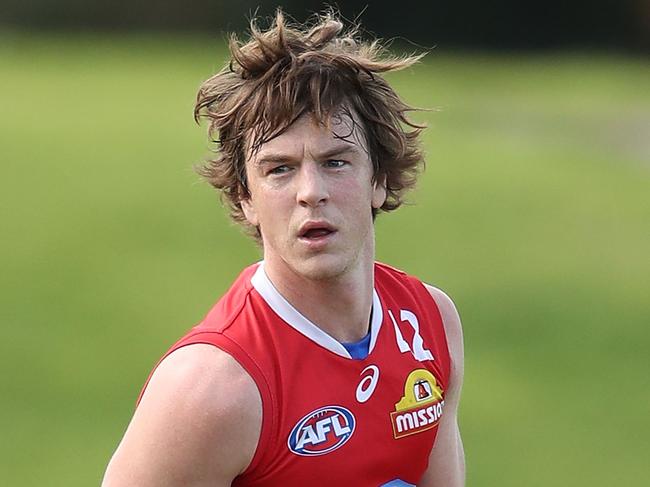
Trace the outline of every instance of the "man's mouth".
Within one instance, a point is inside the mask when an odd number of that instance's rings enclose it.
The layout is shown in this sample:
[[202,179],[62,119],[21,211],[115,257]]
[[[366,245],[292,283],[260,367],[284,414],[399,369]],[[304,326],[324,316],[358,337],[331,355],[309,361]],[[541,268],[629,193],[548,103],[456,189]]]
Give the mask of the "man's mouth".
[[326,228],[314,228],[308,230],[302,234],[302,238],[313,239],[323,237],[332,233],[333,233],[333,231]]
[[323,222],[310,222],[303,225],[300,230],[299,235],[301,239],[311,240],[312,241],[328,237],[330,235],[336,232],[336,231],[332,226],[327,223]]

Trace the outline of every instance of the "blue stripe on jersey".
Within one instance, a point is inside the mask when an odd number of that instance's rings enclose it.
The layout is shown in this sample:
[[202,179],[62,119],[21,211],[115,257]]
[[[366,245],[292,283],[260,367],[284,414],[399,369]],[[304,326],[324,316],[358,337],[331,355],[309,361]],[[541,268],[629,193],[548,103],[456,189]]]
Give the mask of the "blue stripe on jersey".
[[359,341],[348,343],[340,343],[348,352],[352,358],[357,360],[364,359],[368,356],[369,352],[370,338],[370,333],[369,333]]

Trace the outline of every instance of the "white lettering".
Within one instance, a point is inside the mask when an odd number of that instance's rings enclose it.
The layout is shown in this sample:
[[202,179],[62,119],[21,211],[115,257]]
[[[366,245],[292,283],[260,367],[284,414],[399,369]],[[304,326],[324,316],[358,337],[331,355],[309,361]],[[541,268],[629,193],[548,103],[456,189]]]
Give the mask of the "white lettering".
[[402,414],[397,416],[396,421],[397,428],[400,433],[405,430],[409,430],[414,428],[413,419],[410,414],[406,413],[407,414]]
[[315,445],[326,441],[328,433],[332,431],[332,426],[334,434],[338,437],[344,436],[352,431],[349,425],[341,425],[340,416],[336,415],[334,416],[322,419],[316,422],[315,427],[315,431],[313,426],[309,425],[305,426],[300,435],[299,439],[295,448],[298,449],[302,449],[306,445]]
[[417,411],[414,411],[410,413],[413,419],[413,421],[415,428],[419,427],[420,425],[418,418]]
[[417,412],[418,413],[419,423],[421,425],[428,424],[428,421],[426,415],[427,411],[426,409],[422,409]]
[[394,425],[397,429],[397,433],[407,432],[407,431],[436,423],[440,419],[444,405],[444,401],[414,411],[410,411],[394,416]]
[[434,408],[433,406],[429,406],[426,410],[428,417],[428,423],[430,424],[434,422],[437,419],[435,415],[434,414]]
[[331,417],[329,417],[324,419],[320,420],[316,423],[316,430],[318,438],[318,443],[326,441],[326,434],[330,431]]
[[318,437],[312,426],[308,424],[303,430],[295,448],[298,450],[302,449],[305,445],[310,444],[315,444],[319,442]]
[[338,416],[335,416],[331,417],[331,422],[333,426],[334,430],[334,434],[338,437],[340,437],[351,432],[351,430],[349,426],[342,426],[340,422],[340,416],[336,415]]

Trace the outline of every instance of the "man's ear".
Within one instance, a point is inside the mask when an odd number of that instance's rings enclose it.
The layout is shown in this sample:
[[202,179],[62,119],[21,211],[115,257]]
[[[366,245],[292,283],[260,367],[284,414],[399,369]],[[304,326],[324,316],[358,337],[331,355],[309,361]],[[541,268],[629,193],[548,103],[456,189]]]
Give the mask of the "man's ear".
[[245,199],[240,200],[240,205],[247,221],[253,226],[257,227],[259,224],[257,214],[251,201],[250,196]]
[[377,209],[381,208],[385,202],[387,197],[386,184],[386,176],[384,175],[377,178],[373,183],[372,202],[371,200],[372,208]]

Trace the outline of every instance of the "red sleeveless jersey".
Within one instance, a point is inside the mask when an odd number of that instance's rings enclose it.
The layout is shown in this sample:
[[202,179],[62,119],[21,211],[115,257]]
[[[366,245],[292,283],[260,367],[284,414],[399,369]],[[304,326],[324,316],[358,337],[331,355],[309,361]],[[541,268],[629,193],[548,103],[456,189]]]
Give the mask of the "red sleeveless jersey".
[[376,264],[368,357],[360,360],[352,359],[346,349],[296,310],[275,289],[263,270],[263,264],[256,264],[244,270],[235,283],[201,322],[173,346],[168,353],[190,344],[212,344],[233,356],[255,381],[262,399],[263,415],[261,433],[255,455],[248,469],[234,480],[233,486],[262,486],[266,487],[354,485],[363,487],[406,486],[418,483],[426,469],[443,410],[450,369],[450,360],[442,320],[434,300],[420,281],[388,266]]

